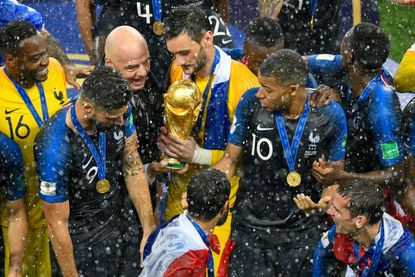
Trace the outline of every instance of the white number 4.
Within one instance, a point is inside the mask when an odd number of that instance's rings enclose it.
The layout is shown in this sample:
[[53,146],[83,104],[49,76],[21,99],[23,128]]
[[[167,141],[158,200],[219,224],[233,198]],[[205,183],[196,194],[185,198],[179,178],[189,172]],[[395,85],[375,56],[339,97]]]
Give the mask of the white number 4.
[[150,20],[153,15],[153,14],[150,13],[150,7],[147,3],[145,6],[145,13],[142,13],[141,6],[141,2],[137,2],[137,13],[139,17],[147,18],[146,19],[146,24],[150,24]]

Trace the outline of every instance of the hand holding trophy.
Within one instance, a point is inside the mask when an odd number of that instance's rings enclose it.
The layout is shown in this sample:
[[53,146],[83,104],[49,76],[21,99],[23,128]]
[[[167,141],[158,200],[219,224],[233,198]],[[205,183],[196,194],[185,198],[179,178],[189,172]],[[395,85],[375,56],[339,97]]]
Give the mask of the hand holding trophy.
[[[169,135],[177,136],[185,140],[188,139],[198,118],[202,103],[202,96],[200,91],[196,85],[190,80],[178,80],[171,85],[164,96],[164,100],[166,121],[166,125]],[[168,163],[166,167],[173,170],[181,170],[185,165],[175,158],[169,158]]]

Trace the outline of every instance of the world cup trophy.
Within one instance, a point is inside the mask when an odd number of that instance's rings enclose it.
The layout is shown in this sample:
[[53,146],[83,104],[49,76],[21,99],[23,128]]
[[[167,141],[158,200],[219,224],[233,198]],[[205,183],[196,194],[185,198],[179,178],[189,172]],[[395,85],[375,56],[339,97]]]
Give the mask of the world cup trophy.
[[[173,135],[181,138],[185,140],[189,137],[198,118],[202,103],[202,95],[196,84],[189,80],[178,80],[171,85],[164,96],[164,100],[166,121],[166,125],[169,135]],[[181,170],[185,165],[175,158],[169,158],[166,168],[176,170]]]

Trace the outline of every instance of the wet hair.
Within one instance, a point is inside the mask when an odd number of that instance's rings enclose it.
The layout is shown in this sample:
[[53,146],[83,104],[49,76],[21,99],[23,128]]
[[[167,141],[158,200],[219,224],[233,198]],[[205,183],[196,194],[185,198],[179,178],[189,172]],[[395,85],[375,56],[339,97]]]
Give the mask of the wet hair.
[[166,40],[175,38],[185,33],[188,34],[191,39],[199,43],[207,31],[211,31],[211,26],[209,22],[207,14],[201,9],[192,5],[187,7],[183,7],[175,8],[164,20],[164,35]]
[[97,66],[85,80],[82,86],[81,95],[82,98],[90,101],[99,109],[106,111],[118,110],[128,104],[132,96],[132,92],[124,78],[120,74],[119,72],[112,68],[105,66]]
[[17,21],[13,21],[6,25],[0,29],[0,50],[2,55],[6,54],[10,54],[15,55],[21,44],[25,39],[29,38],[38,34],[38,30],[37,30],[35,25],[29,22],[19,20]]
[[305,63],[300,54],[292,50],[288,49],[284,49],[276,51],[272,54],[261,64],[259,72],[262,76],[267,77],[274,77],[278,83],[286,87],[297,84],[304,85],[306,81],[307,77],[307,69]]
[[187,190],[188,209],[189,215],[190,215],[202,221],[206,222],[211,220],[218,214],[225,203],[228,200],[230,192],[230,183],[224,173],[216,169],[209,169],[200,172],[190,179]]
[[359,24],[354,27],[350,39],[350,49],[353,56],[353,60],[357,62],[359,68],[363,69],[367,71],[375,71],[380,69],[387,58],[389,54],[390,48],[390,41],[383,29],[371,23],[364,22]]
[[245,31],[246,33],[246,37],[245,42],[252,42],[257,44],[262,47],[269,48],[273,47],[279,44],[283,46],[284,44],[284,37],[282,29],[278,21],[267,17],[259,17],[250,21]]
[[351,199],[348,205],[352,216],[355,217],[359,215],[363,215],[367,217],[368,223],[372,225],[378,223],[381,219],[383,215],[384,211],[384,198],[383,189],[375,183],[359,181],[355,180],[355,181],[348,182],[340,185],[337,190],[337,193],[344,197],[350,198]]

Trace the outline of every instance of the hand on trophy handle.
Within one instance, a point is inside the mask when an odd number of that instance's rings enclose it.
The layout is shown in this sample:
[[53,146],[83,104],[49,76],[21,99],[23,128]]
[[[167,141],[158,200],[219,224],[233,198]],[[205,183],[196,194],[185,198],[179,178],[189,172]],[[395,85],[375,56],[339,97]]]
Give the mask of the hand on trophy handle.
[[161,132],[158,143],[159,149],[165,154],[170,157],[175,158],[183,162],[187,163],[191,162],[196,148],[196,144],[195,140],[191,137],[187,139],[183,139],[176,136],[170,135],[167,133],[167,129],[164,127],[162,127]]
[[[151,177],[155,177],[155,176],[169,172],[172,172],[172,170],[166,167],[168,163],[169,159],[170,158],[164,158],[159,161],[155,161],[148,165],[147,174]],[[177,170],[179,171],[173,171],[177,174],[183,174],[187,171],[189,167],[187,163],[186,163],[183,169]]]

